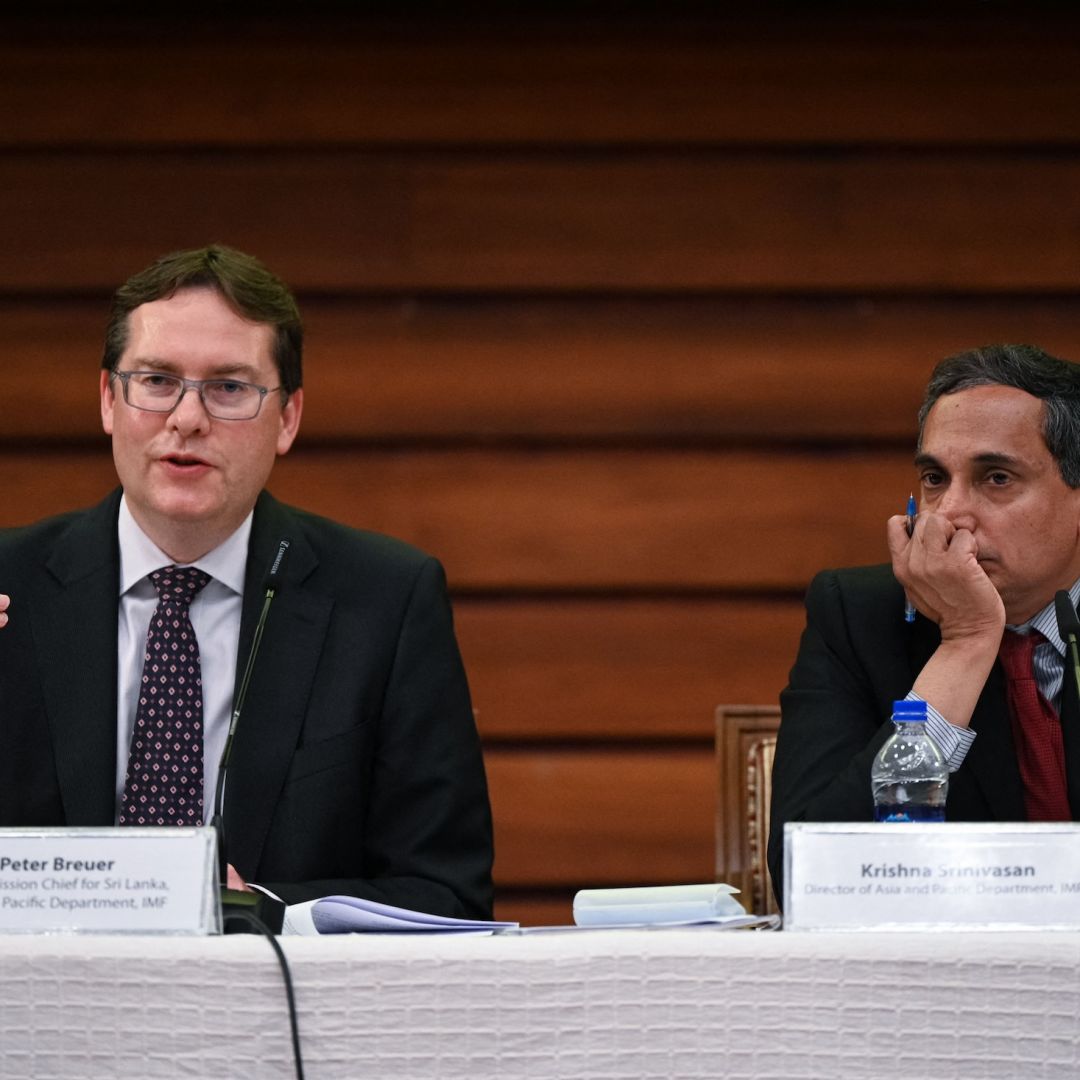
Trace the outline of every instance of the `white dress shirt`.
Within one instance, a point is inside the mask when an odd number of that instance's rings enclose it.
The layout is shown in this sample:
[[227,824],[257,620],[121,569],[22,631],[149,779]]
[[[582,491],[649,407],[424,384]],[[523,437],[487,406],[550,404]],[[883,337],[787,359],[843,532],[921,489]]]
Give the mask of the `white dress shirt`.
[[[212,815],[215,785],[232,712],[245,573],[253,513],[226,541],[193,563],[212,578],[194,598],[189,612],[199,646],[204,704],[204,789],[203,822],[208,824]],[[118,523],[120,570],[118,618],[118,702],[117,725],[116,822],[125,784],[130,743],[135,720],[149,624],[157,603],[157,594],[148,574],[174,562],[143,533],[122,497]]]

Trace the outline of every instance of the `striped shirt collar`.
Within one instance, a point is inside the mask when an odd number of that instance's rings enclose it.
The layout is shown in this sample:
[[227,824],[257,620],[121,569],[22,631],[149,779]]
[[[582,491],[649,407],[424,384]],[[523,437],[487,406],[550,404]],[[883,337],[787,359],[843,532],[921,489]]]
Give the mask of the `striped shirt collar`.
[[[1055,604],[1053,599],[1049,604],[1030,619],[1021,624],[1008,624],[1005,628],[1021,633],[1026,633],[1031,630],[1035,630],[1041,633],[1060,655],[1064,656],[1066,652],[1066,646],[1059,633],[1057,622]],[[1074,609],[1080,604],[1080,579],[1076,580],[1069,589],[1069,593]]]

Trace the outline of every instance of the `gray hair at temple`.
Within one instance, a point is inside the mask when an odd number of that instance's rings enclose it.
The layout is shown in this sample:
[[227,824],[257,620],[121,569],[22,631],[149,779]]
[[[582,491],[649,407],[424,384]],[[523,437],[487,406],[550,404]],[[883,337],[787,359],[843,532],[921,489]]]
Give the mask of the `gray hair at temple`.
[[920,448],[926,419],[930,410],[940,397],[981,386],[998,385],[1021,390],[1044,401],[1043,440],[1058,466],[1064,482],[1071,488],[1080,488],[1080,365],[1053,356],[1034,346],[1025,344],[993,344],[973,349],[942,360],[933,370],[918,417]]

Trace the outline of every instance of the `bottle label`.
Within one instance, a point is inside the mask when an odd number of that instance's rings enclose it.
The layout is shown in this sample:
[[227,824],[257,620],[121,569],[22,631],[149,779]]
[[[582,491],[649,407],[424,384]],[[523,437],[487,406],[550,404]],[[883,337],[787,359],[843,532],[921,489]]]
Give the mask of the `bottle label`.
[[945,811],[943,806],[938,807],[932,806],[907,804],[903,805],[892,805],[884,804],[875,807],[875,822],[901,822],[905,823],[920,822],[945,822]]

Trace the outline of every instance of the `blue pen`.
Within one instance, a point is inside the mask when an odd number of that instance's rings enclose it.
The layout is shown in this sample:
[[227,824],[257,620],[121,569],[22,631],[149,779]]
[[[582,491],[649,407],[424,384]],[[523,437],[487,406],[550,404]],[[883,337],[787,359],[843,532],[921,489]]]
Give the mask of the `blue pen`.
[[[917,511],[917,505],[913,493],[911,493],[907,502],[906,513],[907,521],[906,526],[908,537],[912,536],[914,530]],[[909,599],[905,596],[905,621],[909,623],[914,622],[916,615],[916,608]]]

